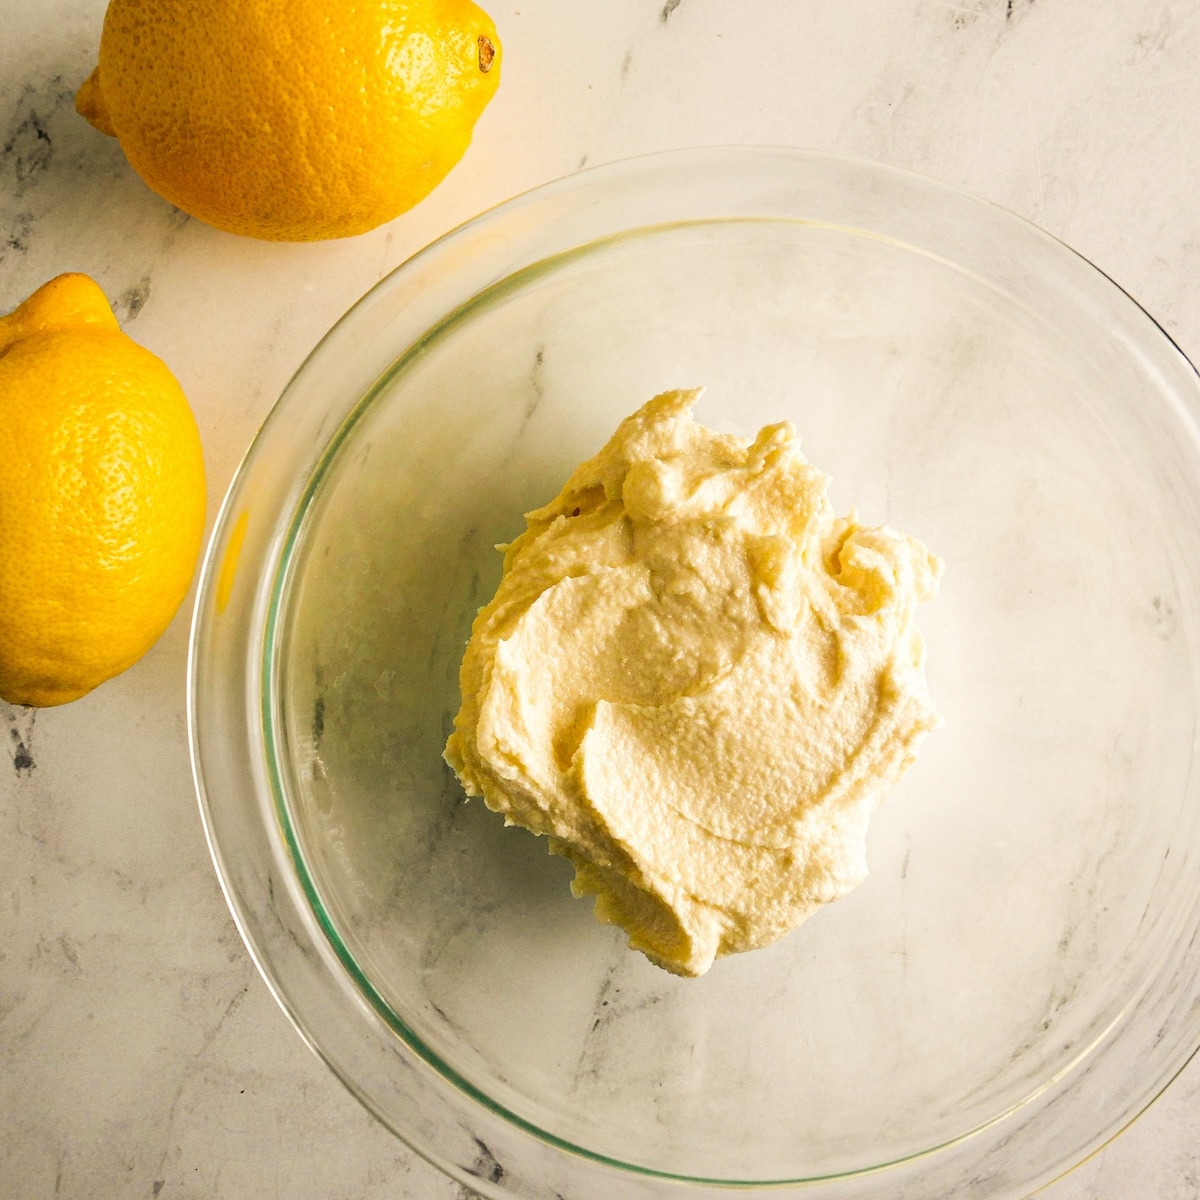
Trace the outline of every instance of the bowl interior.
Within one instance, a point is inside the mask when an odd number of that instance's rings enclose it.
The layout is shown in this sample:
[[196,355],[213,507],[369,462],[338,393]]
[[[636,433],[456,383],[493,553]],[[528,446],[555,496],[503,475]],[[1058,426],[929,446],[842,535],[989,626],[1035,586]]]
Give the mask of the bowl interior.
[[[363,994],[426,1061],[480,1099],[553,1139],[641,1169],[727,1180],[818,1179],[923,1153],[996,1120],[1087,1060],[1152,980],[1195,911],[1199,807],[1191,767],[1196,740],[1196,644],[1200,620],[1200,481],[1194,432],[1102,325],[1051,312],[937,256],[856,229],[796,220],[727,220],[663,225],[597,241],[520,271],[461,308],[401,357],[346,423],[310,481],[276,582],[278,618],[269,643],[271,746],[301,871]],[[931,689],[946,722],[872,824],[869,881],[771,949],[722,961],[702,980],[676,980],[649,965],[568,893],[569,866],[463,794],[440,755],[458,703],[457,669],[474,614],[498,582],[503,543],[627,414],[660,389],[702,385],[698,420],[749,437],[765,422],[792,420],[812,461],[831,475],[834,506],[918,535],[948,563],[940,598],[921,612]]]

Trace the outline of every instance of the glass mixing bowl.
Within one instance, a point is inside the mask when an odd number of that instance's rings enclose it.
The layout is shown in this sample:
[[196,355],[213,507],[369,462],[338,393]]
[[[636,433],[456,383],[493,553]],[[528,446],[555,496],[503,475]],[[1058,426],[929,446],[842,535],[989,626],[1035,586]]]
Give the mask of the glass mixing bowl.
[[[1200,389],[1195,373],[1154,322],[1096,269],[1044,233],[996,207],[895,169],[790,150],[726,148],[655,156],[579,174],[504,204],[435,243],[374,288],[323,340],[288,387],[241,466],[220,512],[199,589],[191,654],[190,724],[201,805],[218,873],[251,955],[302,1036],[375,1116],[435,1163],[488,1198],[655,1199],[759,1186],[812,1199],[1021,1196],[1081,1159],[1146,1107],[1200,1043],[1200,785],[1195,773],[1200,612]],[[457,670],[473,615],[497,584],[503,543],[625,416],[660,389],[701,385],[699,420],[744,435],[781,418],[796,424],[810,460],[832,475],[834,505],[918,535],[948,563],[939,600],[922,610],[931,688],[945,721],[871,827],[868,882],[770,949],[720,961],[702,980],[679,980],[652,967],[568,893],[569,865],[462,793],[440,754],[458,703]]]

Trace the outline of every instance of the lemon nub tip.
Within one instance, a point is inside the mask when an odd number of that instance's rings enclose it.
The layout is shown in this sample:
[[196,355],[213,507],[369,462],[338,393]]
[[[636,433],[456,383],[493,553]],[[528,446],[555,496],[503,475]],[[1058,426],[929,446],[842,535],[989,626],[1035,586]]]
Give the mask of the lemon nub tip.
[[109,136],[116,137],[100,83],[99,70],[97,65],[78,89],[75,99],[75,108],[77,113],[82,116],[97,130]]

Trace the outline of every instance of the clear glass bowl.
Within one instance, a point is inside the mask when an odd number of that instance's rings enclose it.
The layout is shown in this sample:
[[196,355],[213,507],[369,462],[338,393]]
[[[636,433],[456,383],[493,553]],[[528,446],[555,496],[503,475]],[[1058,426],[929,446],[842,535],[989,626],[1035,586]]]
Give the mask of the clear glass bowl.
[[[665,154],[580,174],[513,200],[445,237],[381,282],[319,344],[279,401],[231,485],[212,540],[198,597],[191,657],[190,717],[197,782],[215,864],[250,952],[301,1034],[379,1120],[485,1197],[661,1198],[758,1185],[817,1198],[1019,1197],[1075,1163],[1144,1109],[1200,1043],[1200,782],[1195,775],[1200,584],[1200,386],[1188,363],[1137,304],[1065,246],[1006,212],[900,170],[790,150],[738,149]],[[462,794],[440,754],[458,702],[457,669],[473,615],[498,581],[502,543],[627,414],[661,388],[707,385],[699,419],[749,436],[764,422],[791,419],[811,460],[832,475],[834,504],[919,535],[948,562],[941,598],[922,612],[932,690],[946,721],[872,825],[869,881],[771,949],[722,961],[700,981],[660,973],[568,894],[569,865]]]

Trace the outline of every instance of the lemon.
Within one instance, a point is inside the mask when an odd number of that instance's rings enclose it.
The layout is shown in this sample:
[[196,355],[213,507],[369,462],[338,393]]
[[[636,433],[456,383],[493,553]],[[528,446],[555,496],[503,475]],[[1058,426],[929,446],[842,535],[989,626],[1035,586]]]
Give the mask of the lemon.
[[205,496],[203,456],[195,420],[179,385],[163,361],[122,333],[100,287],[86,275],[66,274],[49,281],[0,322],[0,429],[5,451],[0,456],[0,698],[13,703],[48,706],[75,700],[140,659],[166,628],[188,589],[203,535]]
[[391,219],[423,199],[463,156],[479,116],[497,88],[501,47],[490,17],[469,0],[206,0],[111,0],[105,17],[97,67],[76,94],[76,109],[100,130],[117,137],[131,165],[152,189],[189,214],[226,231],[268,239],[303,241],[359,234]]

